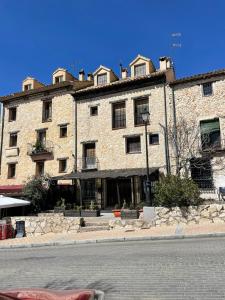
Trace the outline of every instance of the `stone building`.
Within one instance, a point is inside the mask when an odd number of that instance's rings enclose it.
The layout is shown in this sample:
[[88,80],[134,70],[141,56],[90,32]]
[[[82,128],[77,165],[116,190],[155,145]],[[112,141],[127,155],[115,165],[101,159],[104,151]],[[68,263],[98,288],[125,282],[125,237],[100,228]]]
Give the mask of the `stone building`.
[[71,92],[94,84],[92,81],[84,80],[81,73],[80,76],[82,80],[78,80],[64,69],[58,69],[53,73],[52,84],[46,86],[34,79],[29,77],[24,80],[22,84],[22,92],[15,93],[1,98],[3,104],[2,125],[1,160],[0,193],[11,193],[15,192],[20,193],[24,184],[30,176],[48,174],[51,176],[56,176],[65,173],[71,173],[74,169],[74,99]]

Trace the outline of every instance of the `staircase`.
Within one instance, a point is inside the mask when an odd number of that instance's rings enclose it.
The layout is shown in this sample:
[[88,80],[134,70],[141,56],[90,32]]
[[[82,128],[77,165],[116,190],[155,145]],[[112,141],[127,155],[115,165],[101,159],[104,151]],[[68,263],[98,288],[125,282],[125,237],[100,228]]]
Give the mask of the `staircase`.
[[109,219],[97,218],[93,218],[89,217],[91,218],[84,218],[85,222],[85,226],[80,228],[80,232],[85,232],[100,231],[109,230]]

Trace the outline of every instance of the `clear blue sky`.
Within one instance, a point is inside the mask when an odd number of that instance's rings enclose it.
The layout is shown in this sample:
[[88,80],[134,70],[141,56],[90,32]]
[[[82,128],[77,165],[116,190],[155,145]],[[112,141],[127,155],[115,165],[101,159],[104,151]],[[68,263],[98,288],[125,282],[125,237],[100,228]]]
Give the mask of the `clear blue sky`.
[[[138,53],[151,58],[157,67],[159,56],[172,56],[175,63],[177,77],[199,73],[221,68],[225,68],[225,0],[219,0],[132,0],[40,0],[36,1],[26,0],[0,0],[0,96],[21,90],[21,81],[28,76],[33,76],[45,84],[49,84],[51,80],[51,74],[58,67],[65,67],[76,75],[82,66],[86,72],[92,72],[101,64],[111,68],[118,74],[120,60],[126,67]],[[179,32],[183,35],[179,38],[170,37],[173,32]],[[172,48],[171,43],[182,43],[182,48]]]

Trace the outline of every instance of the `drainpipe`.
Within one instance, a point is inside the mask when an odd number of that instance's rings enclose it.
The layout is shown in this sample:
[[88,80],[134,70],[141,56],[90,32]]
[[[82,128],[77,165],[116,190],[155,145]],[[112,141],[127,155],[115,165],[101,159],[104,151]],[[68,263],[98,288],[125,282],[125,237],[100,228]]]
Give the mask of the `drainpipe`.
[[168,135],[168,126],[167,111],[167,107],[166,90],[166,86],[164,82],[163,86],[164,94],[164,110],[165,126],[164,136],[165,138],[165,154],[166,166],[167,174],[171,174],[170,159],[169,152]]
[[77,172],[77,103],[75,98],[73,94],[74,102],[74,152],[73,150],[74,154],[73,156],[74,158],[74,166],[73,171],[76,172]]
[[5,110],[4,103],[3,106],[3,110],[1,122],[1,128],[2,126],[1,131],[1,137],[0,152],[0,173],[1,175],[2,167],[2,158],[3,142],[3,138],[4,126]]
[[175,147],[176,163],[176,173],[178,176],[179,172],[179,161],[178,152],[177,135],[177,124],[176,109],[175,98],[174,87],[171,87],[172,91],[172,99],[173,115],[173,126],[175,142]]

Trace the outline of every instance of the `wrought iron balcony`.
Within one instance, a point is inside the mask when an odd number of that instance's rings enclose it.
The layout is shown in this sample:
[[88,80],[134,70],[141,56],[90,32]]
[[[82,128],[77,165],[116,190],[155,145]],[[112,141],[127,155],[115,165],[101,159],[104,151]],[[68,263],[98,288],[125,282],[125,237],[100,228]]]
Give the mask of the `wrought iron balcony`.
[[78,165],[79,169],[84,170],[91,170],[98,169],[98,159],[95,157],[83,157],[79,159],[78,160]]
[[201,143],[200,147],[202,152],[208,152],[213,153],[223,151],[225,151],[225,140],[223,139],[217,139],[219,140],[212,143],[205,141],[207,142],[201,142]]
[[[27,148],[27,153],[30,157],[31,155],[34,159],[34,157],[38,157],[42,155],[45,156],[53,155],[54,146],[52,141],[38,141],[34,144],[28,143]],[[43,158],[45,158],[44,156]],[[40,159],[39,157],[38,159]]]

